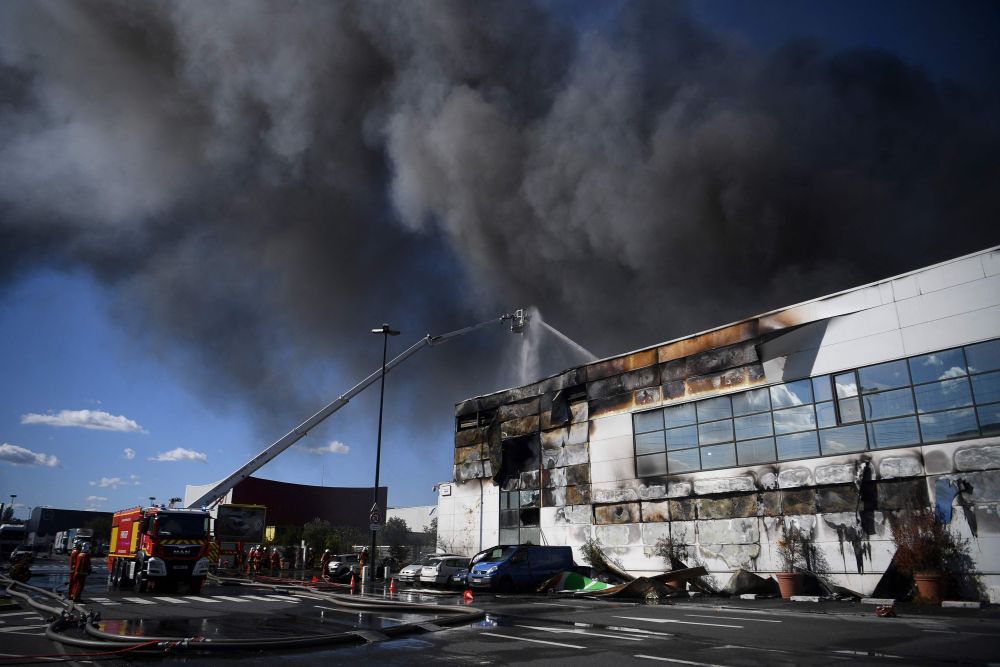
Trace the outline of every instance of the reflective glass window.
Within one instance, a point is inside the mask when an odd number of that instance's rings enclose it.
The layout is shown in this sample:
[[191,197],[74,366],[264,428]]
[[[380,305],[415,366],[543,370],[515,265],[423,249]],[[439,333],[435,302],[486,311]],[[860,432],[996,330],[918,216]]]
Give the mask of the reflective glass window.
[[920,427],[924,442],[931,442],[972,437],[977,437],[979,433],[976,418],[972,409],[963,409],[952,411],[919,415]]
[[500,512],[499,523],[502,526],[518,526],[518,516],[519,510],[513,509],[515,510],[504,510]]
[[713,421],[730,417],[732,416],[731,402],[729,396],[715,398],[696,402],[698,422],[704,422]]
[[910,387],[901,389],[883,392],[876,394],[865,395],[862,399],[866,419],[873,420],[910,414],[914,412],[913,396]]
[[979,373],[994,370],[1000,370],[1000,339],[964,347],[968,364],[969,373]]
[[673,473],[678,473],[700,469],[700,463],[699,448],[674,451],[667,452],[668,472]]
[[763,388],[741,393],[732,396],[732,404],[734,415],[744,415],[762,412],[770,410],[771,404],[770,405],[769,390],[766,388]]
[[741,465],[747,465],[772,462],[776,460],[774,438],[762,438],[758,439],[741,442],[736,443],[738,462]]
[[819,452],[817,435],[815,431],[809,431],[801,433],[778,436],[776,439],[778,458],[780,460],[784,460],[817,456]]
[[701,445],[709,445],[729,441],[733,439],[733,425],[732,420],[723,420],[699,425],[699,441]]
[[857,380],[854,371],[835,375],[835,383],[836,393],[838,398],[847,398],[857,396],[858,394]]
[[1000,403],[977,407],[977,412],[982,433],[982,435],[996,435],[1000,434]]
[[696,426],[689,426],[673,429],[669,429],[665,431],[667,449],[670,450],[694,447],[698,446],[698,434]]
[[965,359],[961,348],[954,349],[916,357],[909,359],[909,365],[913,384],[917,384],[960,377],[966,375]]
[[637,455],[650,454],[656,452],[663,452],[665,448],[664,432],[662,430],[645,433],[636,434],[635,439],[635,447]]
[[744,440],[768,436],[773,434],[772,421],[770,412],[742,417],[734,419],[736,440]]
[[522,528],[520,531],[520,538],[518,543],[523,544],[541,545],[540,532],[540,528],[536,527],[532,528]]
[[902,387],[909,384],[909,378],[906,361],[899,360],[859,369],[858,373],[862,393],[867,393]]
[[852,425],[824,430],[819,432],[822,452],[825,455],[838,454],[863,450],[867,448],[867,435],[863,424]]
[[921,440],[916,417],[906,417],[899,419],[892,419],[868,424],[871,448],[886,448],[919,444]]
[[976,402],[981,404],[1000,401],[1000,371],[972,377],[973,392]]
[[734,466],[737,464],[735,446],[731,443],[701,448],[701,457],[702,469],[711,469]]
[[836,411],[833,402],[824,402],[822,403],[817,403],[816,406],[817,423],[820,428],[832,427],[837,425]]
[[791,433],[816,428],[816,423],[813,406],[811,405],[806,405],[782,410],[777,410],[772,413],[773,417],[775,433],[780,434]]
[[785,407],[805,405],[812,402],[812,391],[810,379],[806,379],[774,386],[770,388],[772,406],[776,409]]
[[663,413],[664,421],[667,428],[687,425],[696,423],[695,407],[693,403],[689,403],[681,405],[664,408]]
[[505,528],[501,528],[499,532],[499,540],[501,544],[505,544],[512,545],[521,543],[518,533],[518,529],[516,528],[511,529]]
[[665,475],[667,471],[666,455],[662,453],[650,455],[640,456],[636,456],[636,472],[638,477],[643,477],[657,475]]
[[837,400],[840,414],[840,422],[845,424],[857,422],[861,421],[861,406],[858,397]]
[[664,427],[663,420],[663,414],[662,410],[655,410],[650,412],[638,413],[634,414],[634,429],[636,433],[640,433],[662,429]]
[[914,387],[918,412],[932,412],[945,409],[968,406],[972,404],[972,399],[968,379],[960,378],[961,379],[949,380]]
[[825,375],[816,378],[812,378],[812,384],[814,399],[816,402],[833,400],[833,395],[831,383],[831,379],[829,375]]

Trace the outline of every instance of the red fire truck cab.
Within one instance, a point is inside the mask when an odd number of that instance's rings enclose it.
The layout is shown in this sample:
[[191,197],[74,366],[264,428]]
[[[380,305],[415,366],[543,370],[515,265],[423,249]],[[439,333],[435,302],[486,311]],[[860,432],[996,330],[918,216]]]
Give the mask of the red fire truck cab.
[[160,590],[178,583],[185,583],[195,595],[199,592],[209,569],[210,518],[209,511],[151,506],[146,508],[137,507],[117,512],[113,515],[108,561],[108,568],[113,588],[134,586],[138,592],[146,592],[150,584]]

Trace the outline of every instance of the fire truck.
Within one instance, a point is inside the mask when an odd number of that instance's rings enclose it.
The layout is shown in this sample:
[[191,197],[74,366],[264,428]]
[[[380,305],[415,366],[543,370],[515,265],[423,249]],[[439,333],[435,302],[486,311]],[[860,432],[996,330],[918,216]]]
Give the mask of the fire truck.
[[185,509],[160,506],[133,507],[113,514],[108,561],[108,569],[113,588],[134,586],[138,592],[145,593],[151,584],[160,591],[180,583],[187,585],[193,594],[198,594],[209,571],[210,513],[203,509]]

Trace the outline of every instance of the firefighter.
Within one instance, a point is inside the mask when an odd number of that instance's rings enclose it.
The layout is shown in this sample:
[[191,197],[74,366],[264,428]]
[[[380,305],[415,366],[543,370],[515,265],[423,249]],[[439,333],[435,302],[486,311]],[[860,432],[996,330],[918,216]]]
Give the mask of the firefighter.
[[359,556],[359,567],[361,572],[363,573],[365,567],[368,562],[369,558],[369,553],[367,547],[362,550]]
[[323,578],[327,577],[328,573],[328,568],[331,557],[330,550],[326,549],[322,555],[320,561],[320,577]]
[[[72,588],[72,574],[75,568],[75,564],[80,553],[80,542],[76,540],[73,544],[73,548],[70,554],[69,559],[70,583],[70,588]],[[66,596],[69,597],[69,592]]]
[[34,560],[33,554],[27,553],[12,566],[9,577],[22,583],[26,583],[31,576],[30,566],[33,564]]
[[253,548],[251,555],[251,575],[256,576],[260,571],[261,555],[260,546],[258,545]]
[[275,576],[280,576],[280,555],[277,547],[273,547],[270,556],[270,563],[272,571]]
[[89,544],[85,543],[73,563],[70,575],[70,582],[69,599],[75,602],[79,602],[87,577],[91,571],[91,560],[89,552]]
[[251,573],[253,551],[253,547],[250,547],[246,554],[244,558],[244,563],[243,568],[246,575],[249,576]]

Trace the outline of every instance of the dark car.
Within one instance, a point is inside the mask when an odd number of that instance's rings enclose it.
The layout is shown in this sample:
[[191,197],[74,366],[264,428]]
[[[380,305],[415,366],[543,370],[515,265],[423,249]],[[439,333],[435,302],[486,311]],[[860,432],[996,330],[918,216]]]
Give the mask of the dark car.
[[548,579],[564,571],[573,570],[575,566],[571,547],[564,546],[508,545],[500,545],[479,553],[472,560],[472,566],[468,575],[468,583],[471,588],[486,588],[505,593],[518,589],[527,589],[536,587]]
[[30,556],[32,560],[35,558],[35,552],[32,546],[19,546],[12,551],[9,559],[12,564],[14,564],[27,557]]
[[448,582],[449,587],[466,588],[468,585],[468,578],[469,568],[463,568],[452,575]]

